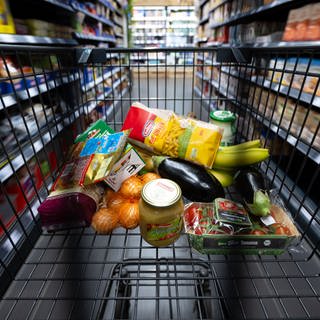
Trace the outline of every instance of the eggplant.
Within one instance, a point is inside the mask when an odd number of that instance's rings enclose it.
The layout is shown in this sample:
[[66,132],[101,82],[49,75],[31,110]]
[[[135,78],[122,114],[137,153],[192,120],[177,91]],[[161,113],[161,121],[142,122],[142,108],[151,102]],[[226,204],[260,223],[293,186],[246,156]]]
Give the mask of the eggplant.
[[213,176],[207,172],[205,168],[181,159],[175,158],[169,158],[161,156],[154,156],[153,159],[154,165],[159,175],[163,178],[169,179],[177,183],[180,187],[184,197],[191,201],[198,202],[212,202],[216,198],[225,196],[224,190],[220,182]]
[[238,170],[234,176],[234,184],[236,191],[240,194],[249,210],[253,215],[260,216],[266,216],[270,214],[271,201],[268,194],[268,190],[265,177],[259,170],[253,167],[249,167]]

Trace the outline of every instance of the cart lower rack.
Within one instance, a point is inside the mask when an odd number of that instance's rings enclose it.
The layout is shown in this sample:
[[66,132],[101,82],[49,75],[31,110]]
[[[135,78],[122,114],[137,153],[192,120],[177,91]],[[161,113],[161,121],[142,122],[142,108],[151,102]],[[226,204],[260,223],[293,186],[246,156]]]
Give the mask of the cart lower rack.
[[[320,161],[319,122],[319,73],[316,67],[319,53],[318,48],[232,48],[226,47],[202,49],[123,49],[119,50],[39,48],[30,49],[17,46],[7,46],[0,49],[3,66],[1,73],[0,122],[1,164],[0,168],[1,188],[0,248],[1,314],[4,319],[309,319],[318,319],[320,306],[320,267],[319,165]],[[131,230],[117,228],[109,235],[98,235],[90,227],[49,233],[42,231],[37,208],[47,195],[67,155],[68,148],[77,134],[83,131],[90,122],[103,118],[116,130],[120,129],[129,107],[133,101],[139,101],[150,107],[169,109],[179,114],[192,114],[205,121],[209,121],[209,112],[217,108],[231,110],[237,114],[236,142],[259,138],[270,151],[271,157],[260,166],[281,196],[301,234],[301,238],[281,255],[205,255],[193,250],[185,233],[173,245],[163,248],[152,247],[142,239],[138,228]],[[226,192],[231,199],[234,191],[230,187]]]

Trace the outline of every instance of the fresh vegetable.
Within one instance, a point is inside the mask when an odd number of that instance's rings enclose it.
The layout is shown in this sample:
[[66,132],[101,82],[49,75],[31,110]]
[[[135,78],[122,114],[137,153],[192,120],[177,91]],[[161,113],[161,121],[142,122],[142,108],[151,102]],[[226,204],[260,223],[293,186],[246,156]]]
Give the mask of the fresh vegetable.
[[269,227],[272,233],[279,235],[291,235],[290,229],[286,226],[282,225],[284,224],[277,223],[275,224],[274,224]]
[[139,207],[138,200],[132,199],[131,199],[122,204],[119,209],[119,221],[121,225],[125,228],[130,229],[132,229],[138,226],[139,222]]
[[255,229],[251,230],[250,234],[255,235],[266,235],[267,233],[266,231],[259,229]]
[[239,194],[241,195],[245,202],[251,214],[258,216],[266,216],[270,214],[271,202],[267,190],[266,182],[261,172],[253,167],[248,167],[240,170],[235,174],[234,179],[234,185]]
[[161,177],[170,179],[176,182],[181,188],[183,196],[192,201],[203,202],[211,202],[218,197],[224,197],[224,191],[220,182],[213,176],[208,173],[205,168],[181,159],[173,158],[168,158],[160,156],[154,156],[153,159],[154,165],[157,169],[158,172]]
[[233,184],[233,171],[228,171],[213,169],[207,169],[208,172],[212,175],[220,182],[223,187],[227,187]]
[[143,185],[142,181],[136,176],[131,176],[131,177],[124,181],[121,186],[119,192],[126,198],[132,198],[139,199],[141,194],[141,192]]
[[145,184],[153,180],[161,178],[158,174],[150,172],[148,173],[143,174],[140,178],[143,183],[144,184]]
[[119,220],[118,215],[113,209],[109,208],[100,208],[94,215],[92,219],[91,225],[97,232],[98,233],[103,234],[107,234],[111,233],[113,229],[117,226]]
[[213,168],[219,169],[228,168],[234,168],[247,166],[255,164],[263,161],[269,157],[269,150],[262,148],[249,148],[242,150],[218,150],[213,166]]
[[248,141],[238,144],[229,146],[221,146],[220,145],[219,150],[227,151],[244,150],[251,148],[260,148],[261,146],[260,140],[258,139],[254,140]]
[[124,198],[124,196],[118,192],[114,192],[108,196],[108,193],[107,196],[107,201],[106,203],[108,208],[112,209],[116,212],[118,212],[120,206],[125,202],[126,202],[126,198]]

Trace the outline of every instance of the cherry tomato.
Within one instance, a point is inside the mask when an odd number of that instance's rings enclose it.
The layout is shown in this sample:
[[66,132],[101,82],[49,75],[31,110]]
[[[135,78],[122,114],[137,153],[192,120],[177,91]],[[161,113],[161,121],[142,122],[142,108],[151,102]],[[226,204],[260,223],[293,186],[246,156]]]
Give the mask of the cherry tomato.
[[290,235],[291,233],[288,227],[285,226],[280,224],[273,224],[272,226],[274,229],[274,234],[281,235]]
[[202,209],[198,207],[194,206],[190,206],[185,214],[185,219],[190,227],[192,227],[199,222],[202,218]]
[[202,235],[203,234],[205,230],[199,226],[197,226],[194,230],[195,234],[198,235]]
[[255,235],[265,235],[268,233],[263,230],[257,229],[255,229],[251,231],[250,234]]

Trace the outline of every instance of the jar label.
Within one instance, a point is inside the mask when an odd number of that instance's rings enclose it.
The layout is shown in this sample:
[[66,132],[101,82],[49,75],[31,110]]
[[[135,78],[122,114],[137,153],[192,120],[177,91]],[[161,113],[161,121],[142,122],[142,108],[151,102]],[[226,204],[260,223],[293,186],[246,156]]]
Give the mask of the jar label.
[[180,233],[181,229],[182,222],[181,217],[179,217],[169,222],[171,223],[163,224],[147,224],[147,228],[146,233],[147,239],[150,240],[154,241],[154,240],[158,241],[170,239],[175,237]]

